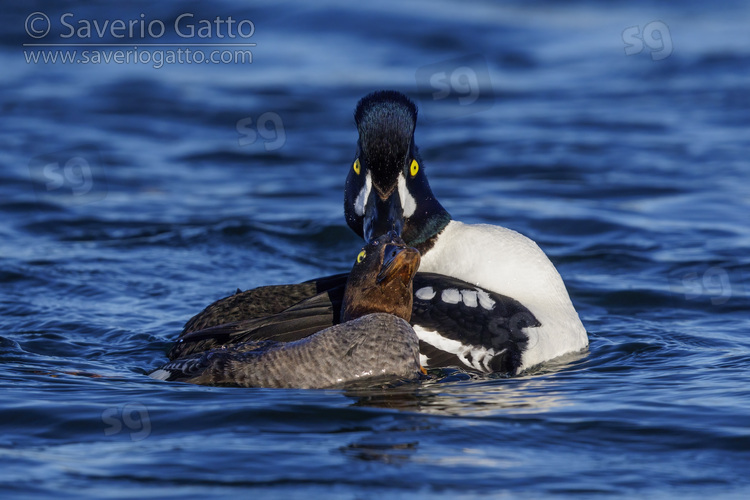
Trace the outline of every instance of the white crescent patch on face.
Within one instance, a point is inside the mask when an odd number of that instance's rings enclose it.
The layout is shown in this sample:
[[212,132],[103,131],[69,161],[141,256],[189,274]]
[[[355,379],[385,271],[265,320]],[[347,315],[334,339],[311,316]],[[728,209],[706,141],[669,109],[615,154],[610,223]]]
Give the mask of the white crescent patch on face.
[[416,209],[416,202],[414,198],[410,193],[406,185],[406,180],[404,175],[400,175],[398,181],[398,191],[401,202],[403,212],[403,216],[406,218],[411,217],[414,213]]
[[365,211],[365,207],[371,191],[372,186],[371,173],[368,171],[366,174],[365,184],[360,191],[355,201],[354,206],[355,213],[360,217],[364,215]]

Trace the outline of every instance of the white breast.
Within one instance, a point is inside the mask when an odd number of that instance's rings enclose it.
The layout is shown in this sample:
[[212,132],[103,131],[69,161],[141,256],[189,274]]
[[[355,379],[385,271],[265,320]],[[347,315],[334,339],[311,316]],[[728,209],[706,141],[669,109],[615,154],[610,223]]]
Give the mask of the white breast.
[[526,329],[529,339],[527,350],[522,357],[522,364],[519,371],[570,352],[580,351],[588,346],[588,336],[573,306],[561,277],[547,257],[534,241],[516,232],[503,227],[483,224],[471,225],[452,220],[439,237],[434,247],[422,257],[419,271],[438,273],[454,277],[517,300],[529,309],[541,323],[540,327]]

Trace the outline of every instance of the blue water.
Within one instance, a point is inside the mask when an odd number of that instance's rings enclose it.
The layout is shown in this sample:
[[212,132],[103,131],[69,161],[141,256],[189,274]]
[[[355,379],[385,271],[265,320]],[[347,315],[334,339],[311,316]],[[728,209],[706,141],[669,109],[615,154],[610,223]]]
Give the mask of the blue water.
[[[292,2],[170,4],[136,1],[119,8],[109,3],[24,2],[4,6],[0,35],[0,299],[0,481],[3,497],[128,498],[231,496],[253,493],[286,498],[478,497],[745,498],[750,494],[750,141],[750,8],[746,2],[695,2],[656,6],[643,2],[386,2],[367,9],[332,1],[315,8]],[[212,388],[151,380],[144,374],[159,365],[184,322],[210,302],[240,289],[347,271],[361,244],[343,222],[343,184],[357,141],[351,113],[359,97],[380,88],[395,88],[413,96],[421,107],[417,138],[434,193],[456,219],[508,226],[536,240],[558,267],[591,338],[588,352],[552,362],[513,379],[469,376],[458,372],[417,386],[357,392]],[[254,22],[252,64],[27,64],[28,53],[55,50],[23,47],[26,43],[70,43],[60,16],[79,27],[79,20],[162,20],[168,30],[156,43],[184,43],[172,30],[175,18],[188,11],[197,20],[231,17]],[[39,11],[51,18],[52,31],[40,40],[25,34],[27,15]],[[85,43],[129,43],[93,34]],[[191,43],[227,43],[215,33]],[[139,48],[148,55],[170,47]]]

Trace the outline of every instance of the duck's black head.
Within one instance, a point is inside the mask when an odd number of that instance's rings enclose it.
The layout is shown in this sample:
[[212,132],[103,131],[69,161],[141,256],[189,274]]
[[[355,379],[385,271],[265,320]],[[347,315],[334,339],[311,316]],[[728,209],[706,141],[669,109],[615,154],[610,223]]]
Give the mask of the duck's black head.
[[390,231],[395,231],[409,245],[417,247],[422,253],[431,247],[433,238],[450,222],[450,216],[432,194],[414,139],[417,111],[415,104],[407,96],[395,91],[379,91],[369,94],[360,100],[355,111],[355,120],[359,135],[356,155],[346,181],[345,194],[345,212],[347,223],[359,235],[369,242]]
[[363,247],[358,255],[347,282],[341,313],[341,323],[372,313],[381,312],[397,315],[409,322],[411,316],[413,301],[413,278],[417,271],[420,261],[420,254],[415,248],[409,247],[392,231],[375,239]]

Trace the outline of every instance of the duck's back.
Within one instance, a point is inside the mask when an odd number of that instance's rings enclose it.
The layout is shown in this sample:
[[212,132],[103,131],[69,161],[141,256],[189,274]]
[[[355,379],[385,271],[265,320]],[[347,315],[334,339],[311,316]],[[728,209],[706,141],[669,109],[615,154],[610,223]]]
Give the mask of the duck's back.
[[519,233],[503,227],[484,224],[466,224],[452,220],[439,237],[436,245],[422,257],[420,271],[438,273],[451,276],[517,300],[531,311],[542,326],[526,329],[529,336],[528,347],[522,357],[521,370],[570,352],[580,351],[588,345],[587,334],[573,306],[561,277],[548,258],[535,242]]
[[180,380],[197,384],[214,385],[224,384],[252,387],[303,388],[327,388],[372,378],[409,379],[417,376],[420,368],[418,339],[412,327],[402,319],[390,314],[376,313],[333,326],[307,338],[293,342],[266,342],[259,344],[251,343],[225,349],[217,349],[173,361],[153,373],[151,377],[169,380]]

